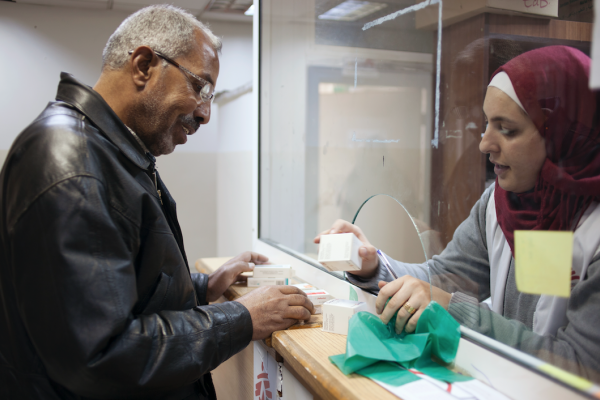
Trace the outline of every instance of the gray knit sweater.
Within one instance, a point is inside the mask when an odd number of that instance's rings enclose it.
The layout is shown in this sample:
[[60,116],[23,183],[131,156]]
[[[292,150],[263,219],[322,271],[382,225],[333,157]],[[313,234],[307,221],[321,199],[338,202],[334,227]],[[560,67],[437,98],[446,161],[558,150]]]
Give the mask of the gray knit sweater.
[[[486,208],[492,191],[490,187],[482,196],[472,209],[470,215],[456,230],[452,240],[441,254],[422,264],[408,264],[389,259],[397,276],[410,275],[429,282],[427,266],[434,285],[453,294],[448,311],[460,324],[534,356],[596,382],[600,382],[600,256],[595,257],[587,270],[587,275],[572,289],[567,312],[568,324],[559,329],[556,336],[542,336],[532,332],[533,316],[539,296],[521,293],[517,290],[514,269],[514,257],[511,261],[504,299],[504,316],[494,313],[483,301],[490,296],[490,271],[486,235]],[[362,288],[378,292],[377,281],[393,281],[392,276],[380,266],[375,276],[367,280],[348,273],[348,280]]]

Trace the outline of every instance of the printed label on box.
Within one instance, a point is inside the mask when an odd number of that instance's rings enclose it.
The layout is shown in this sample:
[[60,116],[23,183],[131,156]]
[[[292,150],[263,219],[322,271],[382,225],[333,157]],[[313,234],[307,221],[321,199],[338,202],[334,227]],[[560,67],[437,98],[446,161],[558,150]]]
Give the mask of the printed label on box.
[[293,270],[291,265],[257,265],[254,269],[253,278],[269,279],[273,279],[292,278],[293,274]]
[[247,287],[257,287],[275,285],[287,285],[288,283],[288,279],[269,279],[253,278],[249,277],[247,283]]

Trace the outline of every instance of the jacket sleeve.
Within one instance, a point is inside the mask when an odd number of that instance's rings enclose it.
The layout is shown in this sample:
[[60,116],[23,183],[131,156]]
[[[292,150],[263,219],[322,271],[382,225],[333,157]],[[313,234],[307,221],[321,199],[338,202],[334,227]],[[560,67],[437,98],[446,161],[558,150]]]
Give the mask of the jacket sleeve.
[[209,275],[201,273],[192,273],[191,275],[199,306],[200,305],[204,305],[208,304],[207,299],[208,285],[208,281]]
[[[408,264],[388,258],[397,276],[410,275],[425,281],[431,281],[435,287],[439,287],[448,292],[453,293],[459,290],[475,297],[482,301],[490,296],[490,272],[485,229],[486,225],[486,212],[488,200],[493,192],[492,189],[488,189],[473,207],[469,216],[456,230],[452,240],[443,252],[422,264]],[[378,291],[378,280],[390,281],[394,279],[380,263],[374,277],[366,279],[347,274],[349,281],[364,289]]]
[[51,379],[79,395],[97,398],[130,398],[136,396],[151,397],[192,384],[221,363],[247,346],[252,336],[252,322],[248,310],[238,302],[202,306],[183,311],[160,311],[154,314],[134,316],[133,310],[138,300],[135,269],[130,244],[120,239],[119,220],[110,217],[114,212],[102,183],[93,176],[72,176],[46,189],[18,218],[9,231],[12,267],[19,311],[30,340]]

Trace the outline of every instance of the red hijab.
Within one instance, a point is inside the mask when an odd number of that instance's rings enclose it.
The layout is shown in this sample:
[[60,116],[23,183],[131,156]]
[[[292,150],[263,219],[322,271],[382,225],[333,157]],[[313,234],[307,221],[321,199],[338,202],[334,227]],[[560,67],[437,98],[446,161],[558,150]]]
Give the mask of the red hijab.
[[[499,68],[494,74],[504,71],[508,74],[520,101],[545,141],[547,156],[533,191],[517,194],[503,190],[496,179],[495,190],[495,200],[497,219],[514,255],[514,230],[575,230],[578,220],[593,201],[600,201],[600,132],[597,111],[600,98],[588,88],[591,59],[578,50],[564,46],[551,46],[524,53]],[[547,119],[541,109],[548,109],[552,111]]]

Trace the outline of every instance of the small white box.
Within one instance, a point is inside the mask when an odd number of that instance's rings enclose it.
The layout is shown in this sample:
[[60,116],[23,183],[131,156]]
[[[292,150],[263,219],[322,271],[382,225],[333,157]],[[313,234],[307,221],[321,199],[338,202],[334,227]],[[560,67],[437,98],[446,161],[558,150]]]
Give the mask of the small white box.
[[293,270],[291,265],[255,265],[253,272],[253,278],[270,279],[288,279],[293,277]]
[[315,307],[317,307],[334,298],[328,292],[317,288],[309,284],[305,283],[295,284],[291,285],[299,288],[304,291],[304,292],[311,301]]
[[286,278],[278,279],[280,278],[274,279],[265,279],[249,277],[247,281],[247,287],[257,287],[273,285],[287,285],[288,283],[288,279]]
[[318,257],[318,261],[327,269],[331,271],[353,271],[360,270],[362,266],[362,260],[359,255],[358,250],[362,245],[359,239],[352,233],[345,233],[341,234],[322,235],[320,238],[320,244]]
[[327,302],[322,305],[323,323],[323,331],[345,335],[347,335],[349,322],[353,315],[361,311],[367,311],[367,307],[366,303],[362,302],[338,299],[334,299]]
[[310,291],[319,289],[310,284],[306,283],[300,283],[296,284],[290,285],[299,288],[304,291]]
[[305,291],[305,292],[307,296],[314,306],[319,306],[332,299],[333,299],[333,296],[332,296],[327,292],[323,290],[318,290],[314,291]]

